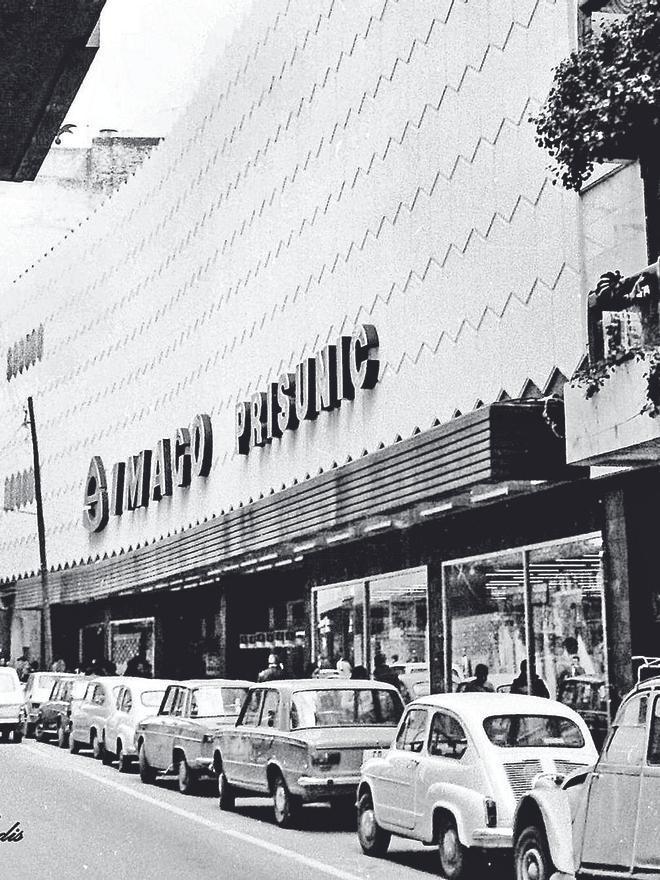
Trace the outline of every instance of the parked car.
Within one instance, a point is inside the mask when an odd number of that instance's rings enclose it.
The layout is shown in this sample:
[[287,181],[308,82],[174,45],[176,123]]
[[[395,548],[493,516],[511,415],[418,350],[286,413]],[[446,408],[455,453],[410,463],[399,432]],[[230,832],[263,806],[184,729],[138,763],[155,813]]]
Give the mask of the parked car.
[[156,715],[163,700],[167,687],[175,683],[170,680],[126,677],[118,690],[115,702],[115,708],[106,721],[103,745],[103,762],[109,763],[116,758],[119,772],[127,772],[132,764],[137,758],[137,752],[135,748],[135,736],[138,723],[146,718]]
[[36,672],[30,674],[25,685],[26,717],[23,732],[24,736],[29,738],[34,736],[39,709],[42,702],[48,699],[54,684],[64,674],[51,672]]
[[430,673],[428,663],[416,661],[412,662],[391,664],[390,669],[398,675],[410,699],[428,695],[430,692]]
[[571,707],[584,719],[588,726],[597,749],[601,750],[609,729],[609,716],[607,684],[603,677],[592,675],[577,675],[565,678],[560,682],[557,698],[562,703]]
[[68,745],[70,753],[77,753],[82,748],[91,748],[95,758],[101,759],[103,755],[106,722],[114,708],[117,692],[124,680],[120,677],[97,677],[88,681],[83,699],[71,708]]
[[26,713],[24,689],[14,668],[10,667],[0,667],[0,735],[3,741],[8,741],[11,735],[15,743],[20,743],[23,737],[23,731]]
[[77,698],[82,699],[87,681],[83,676],[74,674],[58,674],[47,699],[40,704],[36,714],[35,727],[35,738],[39,741],[43,741],[53,736],[57,736],[59,740],[67,731],[69,720],[68,711],[74,691],[75,683]]
[[215,739],[214,762],[218,778],[220,809],[234,809],[236,795],[272,795],[275,819],[280,826],[295,824],[302,803],[318,802],[354,803],[359,771],[365,752],[388,747],[404,707],[399,692],[393,685],[367,680],[327,679],[323,680],[291,680],[266,683],[252,687],[236,725],[221,732]]
[[563,774],[595,762],[597,753],[585,722],[572,709],[554,701],[523,695],[476,693],[434,695],[416,700],[407,707],[390,750],[364,763],[358,789],[358,837],[364,853],[375,856],[386,853],[392,833],[438,846],[441,871],[450,880],[464,876],[473,852],[511,849],[513,841],[513,819],[517,800],[532,788],[535,777],[543,771]]
[[586,876],[650,878],[657,877],[660,864],[660,843],[658,837],[660,822],[660,680],[655,678],[639,684],[623,701],[595,766],[569,776],[559,784],[550,777],[541,777],[532,790],[519,802],[514,822],[514,865],[516,880],[542,880],[558,872],[562,880]]
[[157,714],[138,723],[136,728],[135,743],[141,779],[146,783],[154,782],[158,773],[177,773],[180,793],[187,794],[194,792],[200,776],[212,776],[214,772],[213,757],[214,734],[222,727],[235,724],[251,683],[247,681],[222,679],[199,679],[179,682],[168,686]]

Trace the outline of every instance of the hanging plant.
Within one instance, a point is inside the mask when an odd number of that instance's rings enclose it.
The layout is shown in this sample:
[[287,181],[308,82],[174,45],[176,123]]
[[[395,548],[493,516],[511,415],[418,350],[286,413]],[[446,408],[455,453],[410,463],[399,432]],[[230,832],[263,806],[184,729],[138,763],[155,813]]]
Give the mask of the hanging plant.
[[555,72],[552,88],[536,119],[537,143],[552,156],[554,176],[568,189],[578,190],[593,171],[595,163],[656,156],[660,145],[660,0],[634,0],[627,16],[607,26],[599,35],[587,38],[584,45],[559,64]]

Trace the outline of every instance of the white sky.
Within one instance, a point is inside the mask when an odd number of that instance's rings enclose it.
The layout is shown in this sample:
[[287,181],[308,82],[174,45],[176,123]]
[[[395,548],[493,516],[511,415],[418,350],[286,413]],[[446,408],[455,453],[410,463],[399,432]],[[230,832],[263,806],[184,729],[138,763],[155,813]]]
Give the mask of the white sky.
[[101,19],[101,36],[100,47],[66,119],[78,127],[74,135],[64,135],[62,146],[86,144],[102,128],[114,128],[123,133],[148,136],[166,134],[173,122],[186,105],[200,81],[221,55],[225,45],[251,5],[253,0],[107,0]]

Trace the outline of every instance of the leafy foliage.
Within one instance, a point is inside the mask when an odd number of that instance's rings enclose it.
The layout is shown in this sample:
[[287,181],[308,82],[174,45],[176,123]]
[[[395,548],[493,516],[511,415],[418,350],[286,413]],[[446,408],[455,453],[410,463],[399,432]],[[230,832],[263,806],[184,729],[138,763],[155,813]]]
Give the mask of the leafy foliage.
[[554,174],[566,188],[578,190],[591,173],[595,163],[620,159],[633,159],[657,152],[660,147],[660,0],[635,0],[626,18],[610,23],[598,36],[588,37],[584,45],[556,67],[552,88],[535,121],[537,143],[552,156]]

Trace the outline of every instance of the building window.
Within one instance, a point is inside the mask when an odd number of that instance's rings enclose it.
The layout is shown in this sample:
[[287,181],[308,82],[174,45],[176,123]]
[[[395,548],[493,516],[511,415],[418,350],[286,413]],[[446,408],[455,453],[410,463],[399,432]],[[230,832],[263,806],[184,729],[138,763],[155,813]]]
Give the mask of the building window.
[[[495,689],[506,690],[520,670],[521,660],[534,661],[537,674],[542,678],[551,697],[560,699],[564,690],[577,675],[602,679],[602,694],[606,693],[606,655],[603,618],[602,538],[600,534],[590,534],[552,543],[508,550],[500,553],[449,562],[443,567],[445,658],[445,675],[451,678],[454,688],[462,681],[473,676],[478,662],[489,667],[489,680]],[[527,644],[526,633],[533,633],[533,644]]]
[[[345,671],[347,662],[351,667],[364,666],[371,674],[377,655],[383,654],[387,663],[402,676],[408,674],[410,663],[422,668],[427,662],[428,626],[427,613],[427,572],[425,566],[349,582],[316,588],[313,592],[314,633],[313,658],[329,668],[335,668]],[[423,675],[424,669],[417,668],[415,673]]]
[[601,33],[603,29],[613,22],[621,19],[630,11],[632,0],[580,0],[578,14],[578,39],[580,45],[592,35],[597,36]]

